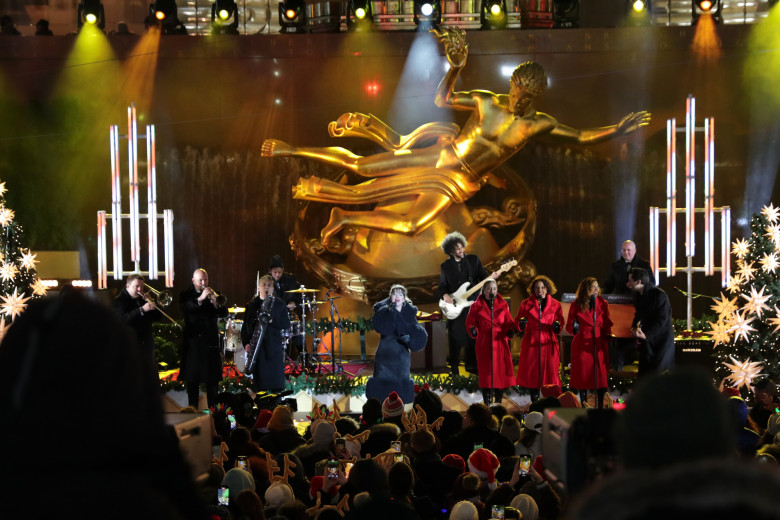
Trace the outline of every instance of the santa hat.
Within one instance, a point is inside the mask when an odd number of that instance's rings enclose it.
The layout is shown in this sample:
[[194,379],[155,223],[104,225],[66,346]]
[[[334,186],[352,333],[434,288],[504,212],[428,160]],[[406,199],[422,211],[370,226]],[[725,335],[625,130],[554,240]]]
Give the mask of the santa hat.
[[541,391],[542,397],[556,397],[562,393],[562,389],[560,385],[554,384],[547,384],[542,386]]
[[254,428],[260,431],[264,432],[268,432],[268,424],[271,418],[272,414],[270,410],[265,409],[260,411],[256,422]]
[[734,397],[740,397],[740,393],[738,389],[731,387],[726,387],[724,388],[723,389],[723,393],[727,398]]
[[468,464],[470,471],[489,483],[490,484],[495,482],[495,473],[499,467],[500,464],[498,459],[492,451],[484,448],[480,448],[471,453],[468,459]]
[[382,405],[382,413],[384,418],[400,416],[404,409],[404,404],[397,392],[393,391],[389,395],[384,401]]
[[582,408],[581,404],[577,396],[571,391],[568,391],[557,397],[562,407],[567,408]]
[[456,454],[449,454],[442,458],[442,461],[445,465],[453,467],[460,470],[461,474],[466,471],[466,466],[465,462],[461,456]]

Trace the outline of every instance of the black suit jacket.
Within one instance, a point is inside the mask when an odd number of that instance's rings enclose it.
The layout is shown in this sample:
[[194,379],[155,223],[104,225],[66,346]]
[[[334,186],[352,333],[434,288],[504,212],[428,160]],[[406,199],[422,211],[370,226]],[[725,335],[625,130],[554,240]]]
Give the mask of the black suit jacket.
[[624,294],[629,295],[633,292],[627,287],[628,273],[631,268],[640,268],[645,269],[649,273],[652,283],[654,283],[654,277],[653,272],[648,261],[636,254],[631,264],[627,262],[621,256],[618,260],[611,264],[611,268],[606,280],[601,285],[602,292],[606,294]]
[[647,287],[642,295],[638,295],[635,301],[635,315],[632,326],[641,323],[641,328],[647,339],[641,342],[639,370],[640,375],[652,371],[662,371],[674,367],[675,356],[674,333],[669,299],[663,290],[657,287]]

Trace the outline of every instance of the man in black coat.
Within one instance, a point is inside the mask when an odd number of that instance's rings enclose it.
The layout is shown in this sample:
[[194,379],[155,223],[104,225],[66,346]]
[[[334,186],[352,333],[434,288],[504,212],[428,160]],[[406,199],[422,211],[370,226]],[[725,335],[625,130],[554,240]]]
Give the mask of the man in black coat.
[[[467,243],[465,238],[460,232],[452,232],[445,237],[441,244],[442,251],[450,257],[440,265],[440,278],[438,290],[440,298],[449,305],[453,303],[453,295],[463,283],[468,283],[470,287],[488,277],[487,272],[476,255],[464,254]],[[465,348],[465,367],[468,372],[477,373],[475,349],[475,339],[471,338],[466,330],[465,323],[469,310],[464,307],[456,318],[447,320],[449,352],[448,362],[453,376],[459,375],[460,351]],[[478,297],[477,291],[468,299],[472,301]]]
[[479,445],[491,451],[500,459],[514,455],[515,451],[513,444],[509,439],[497,431],[490,428],[492,414],[489,408],[482,403],[474,403],[468,408],[464,417],[462,430],[448,439],[440,452],[442,456],[453,453],[461,456],[464,460],[468,460],[469,455],[476,449],[474,445]]
[[621,256],[618,260],[612,263],[609,274],[601,286],[603,294],[617,294],[632,295],[631,290],[627,287],[628,273],[632,268],[640,268],[645,269],[648,273],[651,281],[654,279],[653,272],[648,261],[636,254],[636,244],[630,240],[626,240],[622,245]]
[[639,268],[633,268],[629,273],[627,285],[636,294],[635,305],[635,314],[632,324],[632,336],[639,341],[640,357],[638,371],[638,375],[642,376],[651,372],[659,372],[673,368],[675,363],[675,356],[674,333],[669,299],[663,290],[650,284],[650,276],[646,270]]
[[143,276],[136,274],[130,274],[127,279],[125,286],[113,302],[113,306],[121,320],[133,331],[141,349],[142,355],[152,369],[157,373],[157,364],[155,360],[154,343],[152,324],[162,318],[162,313],[150,302],[144,297],[145,282]]
[[204,269],[198,269],[193,272],[192,286],[180,294],[180,304],[184,319],[182,360],[179,378],[186,382],[189,406],[198,407],[200,383],[206,383],[207,399],[209,407],[216,405],[218,384],[222,377],[222,361],[217,320],[221,317],[226,317],[228,313],[224,299],[208,286],[209,277]]

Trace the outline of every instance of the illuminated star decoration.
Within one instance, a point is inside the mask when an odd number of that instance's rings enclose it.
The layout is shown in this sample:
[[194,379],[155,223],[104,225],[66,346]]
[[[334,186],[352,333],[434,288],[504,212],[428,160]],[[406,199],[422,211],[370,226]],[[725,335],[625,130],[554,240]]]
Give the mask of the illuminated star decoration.
[[716,323],[708,322],[712,329],[710,333],[711,340],[714,342],[714,346],[716,347],[720,344],[724,345],[728,344],[731,338],[730,334],[731,328],[728,324],[718,320]]
[[761,213],[772,223],[777,222],[780,218],[780,208],[776,208],[771,204],[762,208]]
[[746,319],[747,312],[740,313],[735,311],[730,322],[734,336],[735,342],[739,337],[743,337],[746,342],[748,342],[750,332],[755,332],[756,329],[750,325],[757,317],[753,317]]
[[737,388],[741,388],[743,386],[749,387],[754,379],[764,374],[760,374],[764,366],[759,362],[753,362],[749,360],[740,361],[731,356],[729,356],[733,363],[728,363],[724,361],[723,365],[730,369],[732,373],[725,379],[732,381],[734,386]]
[[37,255],[32,253],[27,249],[26,253],[22,253],[22,255],[19,261],[20,265],[27,270],[31,270],[35,269],[35,264],[38,262],[35,259]]
[[774,273],[780,265],[780,261],[778,261],[778,257],[776,253],[767,253],[761,258],[760,262],[762,269],[765,273]]
[[752,262],[748,263],[744,262],[746,263],[742,263],[738,271],[738,273],[744,281],[749,281],[754,278],[754,273],[755,269]]
[[740,291],[740,286],[742,282],[741,275],[735,274],[729,278],[727,285],[727,291],[732,294],[736,293]]
[[5,182],[0,182],[0,197],[3,197],[5,193],[7,190],[5,186]]
[[777,333],[780,329],[780,308],[779,310],[776,304],[774,307],[775,315],[775,317],[768,320],[767,321],[768,325],[772,325],[774,326],[773,333]]
[[33,296],[45,296],[48,289],[42,282],[38,277],[34,283],[30,285],[32,292]]
[[768,299],[772,297],[772,294],[763,295],[765,288],[767,287],[761,287],[760,291],[756,293],[755,287],[751,287],[750,292],[751,290],[750,296],[742,293],[742,297],[746,299],[748,303],[743,307],[747,313],[755,313],[760,321],[762,311],[765,310],[769,311],[770,307],[766,303]]
[[0,267],[0,278],[5,282],[11,281],[18,274],[18,270],[14,264],[8,263],[3,263]]
[[738,259],[742,259],[749,253],[750,249],[749,243],[744,239],[739,239],[733,243],[732,248],[732,252]]
[[14,288],[14,293],[4,296],[0,296],[0,298],[4,302],[0,304],[0,312],[14,320],[16,316],[20,315],[24,310],[30,297],[25,297],[25,293],[17,294],[17,288]]
[[1,343],[11,325],[11,323],[6,324],[5,316],[1,317],[0,318],[0,343]]
[[734,297],[734,298],[730,300],[721,292],[721,299],[713,298],[715,305],[710,306],[712,307],[710,308],[720,316],[727,316],[739,309],[736,303],[738,297]]
[[6,227],[13,221],[14,215],[14,211],[8,208],[4,207],[0,207],[0,224],[2,227]]
[[763,235],[770,239],[776,248],[780,245],[780,224],[772,224],[766,228],[766,233]]

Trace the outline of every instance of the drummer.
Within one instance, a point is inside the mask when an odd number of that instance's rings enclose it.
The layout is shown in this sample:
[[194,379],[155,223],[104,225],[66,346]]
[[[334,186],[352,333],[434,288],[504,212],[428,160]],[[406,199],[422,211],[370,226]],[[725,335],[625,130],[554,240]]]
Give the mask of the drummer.
[[268,273],[272,278],[274,282],[274,292],[276,296],[282,298],[290,311],[301,305],[302,299],[302,293],[294,293],[288,292],[300,288],[299,282],[293,274],[285,272],[283,261],[280,255],[273,255],[269,262],[269,269]]

